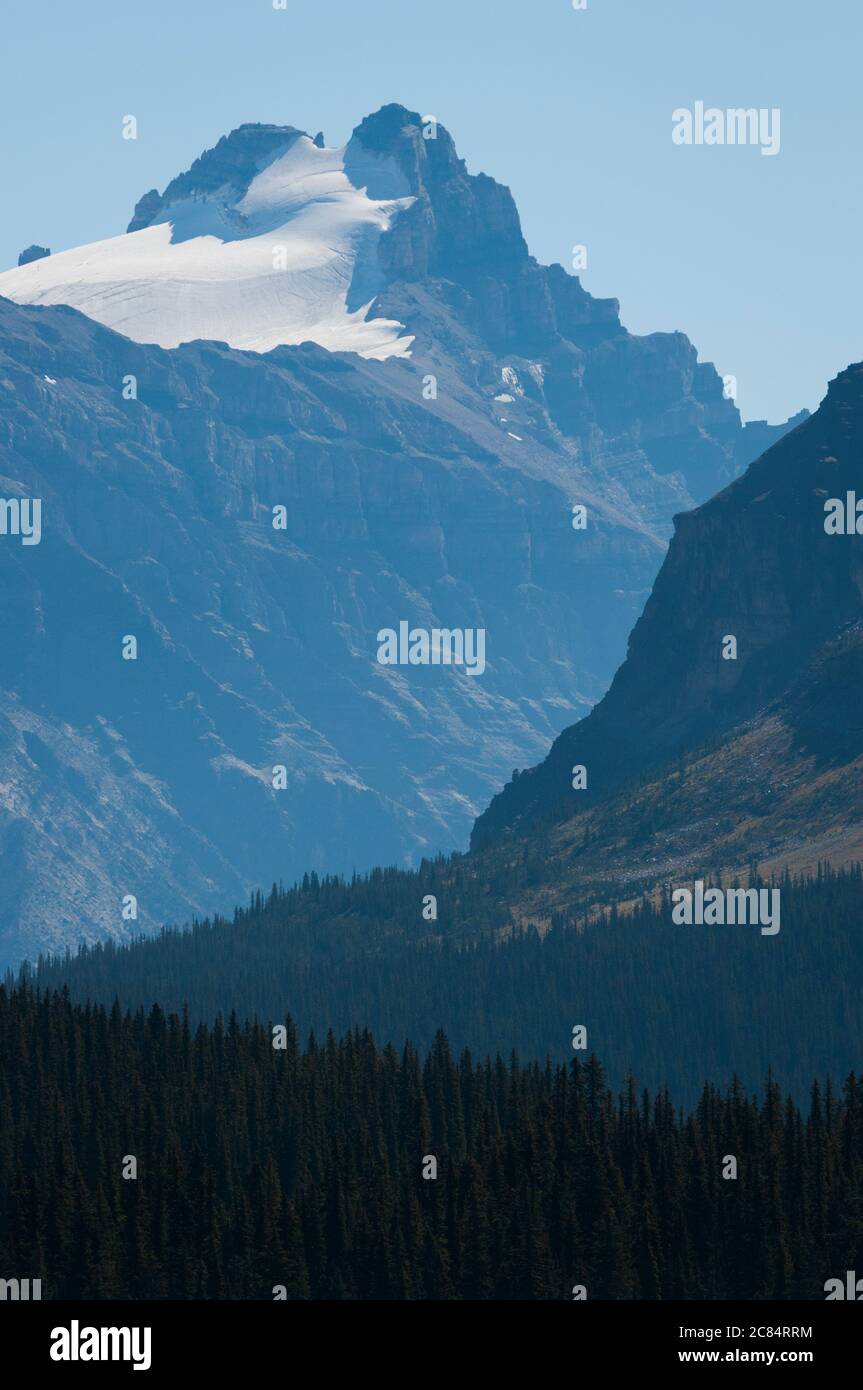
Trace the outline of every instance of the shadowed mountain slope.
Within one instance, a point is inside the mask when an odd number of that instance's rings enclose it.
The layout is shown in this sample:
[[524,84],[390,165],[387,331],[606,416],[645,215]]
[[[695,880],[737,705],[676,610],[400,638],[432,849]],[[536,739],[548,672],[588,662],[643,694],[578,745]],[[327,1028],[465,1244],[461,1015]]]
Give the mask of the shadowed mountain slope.
[[[786,700],[786,720],[796,732],[800,751],[817,746],[823,759],[835,752],[859,753],[860,710],[841,703],[856,659],[859,637],[852,629],[863,618],[863,535],[828,534],[824,501],[863,493],[863,366],[848,368],[833,382],[819,411],[762,456],[745,475],[699,509],[675,519],[676,533],[647,605],[630,638],[628,654],[607,695],[585,719],[560,735],[544,762],[512,781],[478,820],[472,840],[476,847],[528,826],[533,818],[564,818],[623,781],[639,777],[680,753],[769,712],[775,700]],[[832,702],[851,725],[826,728],[817,708],[829,686]],[[587,767],[587,793],[571,791],[572,767]],[[728,637],[736,640],[736,659],[726,658]]]

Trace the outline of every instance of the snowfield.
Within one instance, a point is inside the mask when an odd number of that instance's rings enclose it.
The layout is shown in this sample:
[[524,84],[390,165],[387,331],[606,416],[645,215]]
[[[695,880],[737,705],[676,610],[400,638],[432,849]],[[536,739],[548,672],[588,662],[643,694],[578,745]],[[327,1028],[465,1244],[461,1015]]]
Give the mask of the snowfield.
[[[305,135],[290,138],[290,147],[259,172],[243,192],[227,185],[215,192],[197,193],[162,208],[155,225],[44,258],[0,274],[0,295],[25,305],[68,305],[134,340],[170,348],[197,339],[223,341],[236,348],[266,353],[278,345],[312,341],[332,351],[352,351],[374,359],[408,355],[412,339],[396,321],[370,316],[379,281],[377,243],[399,213],[413,202],[397,166],[351,143],[343,148],[320,148]],[[376,199],[368,195],[365,179],[394,196]]]

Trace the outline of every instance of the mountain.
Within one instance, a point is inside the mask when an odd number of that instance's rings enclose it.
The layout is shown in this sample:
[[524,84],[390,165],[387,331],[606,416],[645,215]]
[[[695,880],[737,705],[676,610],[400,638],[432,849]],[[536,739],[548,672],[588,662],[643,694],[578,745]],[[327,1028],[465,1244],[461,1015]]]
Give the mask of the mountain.
[[[0,276],[0,484],[3,499],[0,733],[4,774],[0,799],[0,962],[227,908],[260,884],[315,868],[347,872],[381,862],[407,863],[466,842],[472,821],[513,768],[538,761],[555,736],[603,695],[661,561],[674,514],[717,491],[787,427],[744,426],[718,375],[681,333],[634,337],[622,327],[615,300],[597,300],[559,266],[540,267],[526,249],[511,193],[488,176],[468,174],[443,126],[427,139],[420,116],[391,106],[362,122],[341,151],[290,127],[241,126],[165,188],[140,200],[126,235],[32,261]],[[484,636],[486,669],[380,663],[380,633],[400,626]],[[15,532],[36,500],[41,504],[40,543]]]
[[[772,448],[719,496],[682,518],[619,675],[590,715],[559,738],[545,762],[516,778],[477,821],[471,853],[424,863],[416,873],[379,869],[350,883],[308,874],[295,888],[257,895],[247,910],[119,949],[109,945],[38,964],[34,981],[45,989],[67,987],[77,1001],[146,1009],[152,1001],[203,1022],[222,1013],[275,1021],[288,1009],[303,1032],[368,1026],[380,1040],[431,1045],[437,1028],[473,1051],[563,1060],[580,1024],[618,1086],[632,1073],[644,1086],[670,1085],[681,1103],[694,1103],[704,1080],[757,1087],[769,1071],[802,1099],[815,1076],[856,1068],[863,1045],[863,940],[859,928],[863,856],[863,462],[863,364],[838,376],[816,415]],[[672,892],[700,880],[716,889],[746,888],[774,895],[775,932],[750,923],[688,925],[674,920]],[[574,762],[588,766],[587,790],[570,789]],[[737,638],[736,661],[721,656],[728,637]]]
[[[702,809],[734,816],[754,798],[775,817],[777,802],[796,798],[798,833],[812,837],[825,829],[826,797],[848,801],[838,832],[847,835],[860,820],[859,760],[863,752],[863,726],[857,692],[863,642],[863,530],[855,531],[854,501],[863,497],[863,364],[839,374],[817,413],[768,450],[744,475],[700,508],[675,518],[675,535],[648,603],[631,636],[627,656],[607,694],[585,719],[562,733],[543,762],[512,780],[477,821],[472,840],[476,847],[521,831],[535,820],[563,820],[682,754],[690,762],[703,740],[722,742],[701,761]],[[853,513],[849,533],[836,534],[824,505],[832,499]],[[587,768],[587,790],[571,790],[572,768]],[[750,826],[746,838],[750,854],[761,857],[765,850]],[[679,782],[673,799],[684,809],[685,787]],[[842,786],[833,786],[836,766],[846,767]]]

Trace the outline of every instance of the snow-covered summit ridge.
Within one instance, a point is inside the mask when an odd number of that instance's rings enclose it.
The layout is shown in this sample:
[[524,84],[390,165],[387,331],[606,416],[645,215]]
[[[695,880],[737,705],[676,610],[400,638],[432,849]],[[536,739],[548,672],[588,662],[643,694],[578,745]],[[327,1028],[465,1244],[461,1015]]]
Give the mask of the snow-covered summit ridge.
[[134,340],[170,348],[195,339],[217,340],[241,349],[265,352],[279,345],[312,341],[331,351],[354,351],[369,359],[407,355],[412,341],[397,321],[374,317],[373,302],[382,284],[377,245],[399,214],[414,201],[406,178],[390,155],[366,149],[355,137],[343,148],[327,148],[292,127],[242,126],[171,183],[161,197],[154,189],[138,202],[128,233],[51,256],[0,274],[0,294],[22,304],[66,304]]

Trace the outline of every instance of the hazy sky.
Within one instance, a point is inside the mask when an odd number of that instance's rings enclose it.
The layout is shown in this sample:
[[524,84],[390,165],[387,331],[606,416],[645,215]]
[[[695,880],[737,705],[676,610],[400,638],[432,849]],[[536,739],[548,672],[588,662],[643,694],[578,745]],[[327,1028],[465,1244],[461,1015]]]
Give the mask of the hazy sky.
[[[136,199],[151,186],[160,188],[228,130],[248,120],[292,124],[341,144],[364,115],[393,100],[437,118],[449,128],[471,172],[485,171],[513,189],[530,249],[542,261],[570,265],[573,244],[589,248],[584,284],[591,292],[620,298],[623,321],[633,332],[682,329],[722,373],[736,376],[743,416],[781,419],[804,405],[815,408],[831,375],[862,356],[860,71],[863,7],[859,0],[592,0],[582,12],[566,0],[291,0],[279,11],[272,0],[3,0],[0,267],[14,266],[19,251],[33,240],[59,250],[124,231]],[[767,158],[756,147],[678,146],[671,141],[672,111],[698,102],[717,107],[780,108],[781,149]],[[121,119],[131,113],[139,120],[138,141],[121,139]]]

